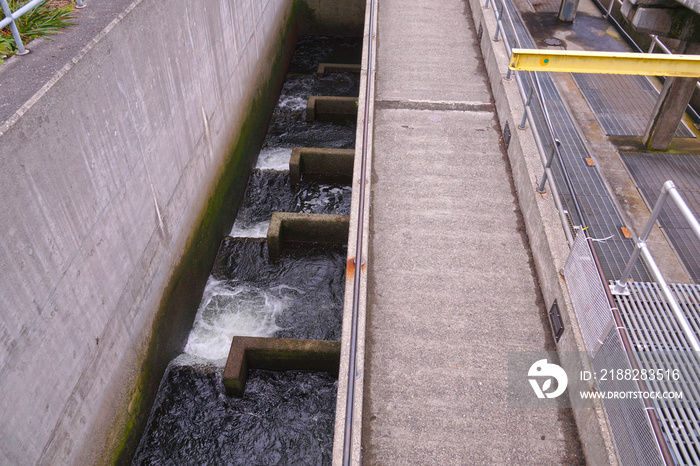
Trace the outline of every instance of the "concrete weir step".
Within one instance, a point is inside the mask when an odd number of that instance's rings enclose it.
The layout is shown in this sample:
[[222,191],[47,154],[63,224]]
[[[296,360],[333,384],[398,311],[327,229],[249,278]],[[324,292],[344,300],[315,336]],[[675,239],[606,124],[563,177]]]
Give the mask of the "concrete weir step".
[[307,122],[326,120],[336,121],[334,120],[356,119],[358,106],[358,97],[320,96],[310,96],[307,102],[306,115]]
[[274,371],[305,370],[338,374],[340,353],[340,341],[335,341],[277,338],[234,336],[223,374],[223,381],[227,396],[243,397],[249,369],[261,369]]
[[302,174],[312,176],[314,180],[319,182],[340,180],[350,182],[352,177],[354,158],[354,149],[307,148],[293,148],[289,166],[291,185],[296,185],[300,182]]
[[341,73],[343,72],[361,74],[361,64],[347,64],[325,63],[320,63],[318,68],[317,73],[320,76],[331,73]]
[[349,215],[273,212],[267,235],[268,252],[270,260],[275,260],[282,255],[283,243],[288,242],[336,243],[343,244],[347,242],[349,227]]

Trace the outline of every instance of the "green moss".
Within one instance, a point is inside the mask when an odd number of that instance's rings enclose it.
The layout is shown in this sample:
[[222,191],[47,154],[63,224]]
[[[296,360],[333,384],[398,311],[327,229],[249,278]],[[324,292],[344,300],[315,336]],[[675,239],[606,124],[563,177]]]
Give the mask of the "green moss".
[[152,327],[150,343],[142,361],[140,374],[133,388],[133,395],[126,415],[118,427],[117,439],[112,446],[111,464],[129,464],[141,438],[160,382],[168,363],[182,352],[221,240],[230,229],[242,199],[247,179],[261,145],[270,118],[281,87],[296,39],[296,20],[300,2],[296,1],[283,30],[280,34],[275,52],[266,58],[273,64],[264,83],[258,89],[247,111],[247,115],[229,151],[228,161],[217,176],[218,181],[199,217],[196,228],[188,239],[184,252],[168,283]]

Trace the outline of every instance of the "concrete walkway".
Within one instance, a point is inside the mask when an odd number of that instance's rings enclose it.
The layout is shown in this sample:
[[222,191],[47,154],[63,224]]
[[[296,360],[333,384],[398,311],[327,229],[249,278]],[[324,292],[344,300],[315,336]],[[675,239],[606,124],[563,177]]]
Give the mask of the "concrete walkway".
[[566,411],[510,409],[507,404],[507,369],[509,352],[542,350],[553,345],[533,273],[505,158],[500,143],[501,135],[466,1],[381,0],[378,13],[377,91],[375,120],[366,370],[363,421],[363,464],[575,464],[583,461],[572,419]]

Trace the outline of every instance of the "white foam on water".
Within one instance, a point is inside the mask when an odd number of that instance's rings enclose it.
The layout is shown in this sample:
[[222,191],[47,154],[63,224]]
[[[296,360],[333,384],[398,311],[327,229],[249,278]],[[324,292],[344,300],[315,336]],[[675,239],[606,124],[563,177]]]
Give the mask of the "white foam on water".
[[287,148],[275,147],[273,148],[265,148],[260,151],[255,168],[266,170],[285,171],[289,170],[289,163],[292,152],[292,148]]
[[322,207],[331,203],[332,202],[337,202],[344,193],[343,188],[334,187],[327,185],[319,185],[319,189],[318,196],[313,198],[305,199],[301,201],[301,212],[314,211],[314,207]]
[[270,220],[263,221],[251,224],[245,224],[241,221],[237,219],[234,224],[229,236],[239,238],[264,238],[267,236],[267,232],[269,228]]
[[305,110],[307,106],[308,99],[305,97],[290,95],[281,95],[278,101],[277,106],[280,110],[287,111],[296,111]]
[[233,336],[255,336],[270,337],[281,328],[276,325],[276,316],[284,312],[291,304],[296,296],[304,292],[284,285],[262,290],[249,284],[235,284],[210,278],[205,289],[204,294],[185,348],[186,354],[213,361],[225,359],[228,354]]

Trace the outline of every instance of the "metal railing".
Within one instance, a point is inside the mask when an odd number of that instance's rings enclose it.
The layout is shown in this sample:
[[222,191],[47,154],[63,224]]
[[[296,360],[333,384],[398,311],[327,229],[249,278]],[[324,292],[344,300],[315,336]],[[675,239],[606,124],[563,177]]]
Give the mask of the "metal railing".
[[[46,2],[48,0],[32,0],[21,7],[17,11],[12,12],[6,0],[0,0],[0,6],[5,17],[4,19],[0,20],[0,31],[9,25],[12,35],[17,47],[16,55],[26,55],[29,51],[25,47],[20,35],[16,22],[17,20],[41,4]],[[82,0],[76,0],[77,5],[76,8],[80,9],[86,7]]]
[[[544,172],[536,190],[541,193],[545,192],[545,183],[548,183],[569,246],[573,246],[574,240],[569,224],[568,212],[564,209],[558,187],[555,181],[552,169],[552,163],[556,160],[562,173],[567,188],[571,196],[580,224],[580,229],[585,227],[582,211],[574,193],[574,188],[562,158],[560,147],[561,143],[554,130],[537,72],[515,72],[509,69],[505,78],[509,80],[515,77],[519,93],[524,105],[523,115],[519,128],[525,130],[527,121],[530,121],[534,138],[543,164]],[[502,38],[506,52],[510,56],[513,48],[522,48],[516,33],[516,28],[511,13],[503,0],[485,0],[484,9],[489,9],[489,3],[492,3],[497,25],[493,40],[498,41]],[[545,122],[546,130],[544,135],[534,129],[534,118],[532,109],[533,98],[540,109]],[[504,33],[504,17],[513,34],[514,44],[510,43],[508,36]],[[542,136],[548,137],[551,150],[547,150]]]
[[[633,353],[633,348],[599,260],[593,242],[585,230],[585,221],[560,151],[560,142],[554,130],[537,72],[509,71],[504,79],[509,80],[515,77],[525,109],[519,129],[524,129],[527,121],[531,122],[534,136],[544,168],[544,173],[536,189],[542,193],[547,181],[561,218],[567,239],[574,255],[574,240],[558,192],[551,168],[554,161],[558,163],[562,176],[578,214],[580,234],[576,235],[576,243],[583,242],[595,266],[590,278],[598,284],[601,291],[599,298],[604,303],[602,319],[607,323],[604,332],[608,337],[604,339],[609,346],[588,349],[601,358],[593,358],[594,362],[607,363],[610,355],[625,355],[617,362],[631,368],[639,368],[638,362]],[[630,421],[628,413],[621,412],[628,408],[608,403],[605,407],[618,452],[626,464],[640,464],[634,462],[641,457],[650,464],[673,464],[672,456],[661,428],[656,410],[648,400],[642,400],[635,407],[636,418]],[[502,39],[508,56],[519,43],[514,22],[505,0],[485,0],[484,9],[492,4],[497,25],[493,40],[498,42]],[[535,129],[532,107],[535,103],[539,106],[545,125],[539,125],[543,132]],[[644,391],[647,386],[640,380],[635,388]],[[513,44],[506,33],[506,27],[511,27]],[[545,150],[544,137],[552,144]],[[628,267],[627,275],[633,266],[635,258]],[[567,276],[567,285],[575,278]],[[700,226],[695,222],[698,234],[700,234]],[[679,309],[676,317],[684,317]],[[638,448],[640,442],[644,444],[643,448]],[[596,339],[599,344],[603,341]]]
[[[577,237],[563,271],[573,306],[593,369],[598,371],[609,368],[639,370],[639,364],[622,318],[609,288],[591,236],[585,231]],[[602,402],[621,465],[654,465],[673,464],[670,452],[662,430],[656,410],[649,399],[631,399],[627,400],[603,399]],[[618,390],[649,392],[645,380],[616,381]],[[604,391],[610,389],[606,382],[596,379],[597,389]]]
[[653,227],[669,198],[674,202],[698,239],[700,239],[700,225],[680,195],[673,181],[669,180],[664,183],[659,197],[652,211],[649,219],[641,235],[636,242],[635,249],[619,279],[612,287],[612,292],[618,294],[628,293],[627,280],[640,255],[642,255],[652,274],[673,312],[680,326],[694,351],[700,351],[700,344],[690,324],[681,309],[650,252],[647,245],[647,241]]
[[[623,4],[623,0],[610,0],[609,6],[605,7],[600,0],[592,0],[603,13],[605,19],[609,21],[632,47],[638,52],[644,52],[638,43],[632,38],[618,21],[612,16],[612,11],[615,3]],[[647,53],[653,53],[654,49],[658,46],[661,51],[666,54],[673,54],[673,52],[659,39],[657,35],[649,34],[651,42]],[[687,110],[695,122],[694,126],[700,130],[700,114],[688,103]],[[700,81],[696,85],[696,90],[700,90]],[[660,80],[664,83],[665,77],[659,77]]]

